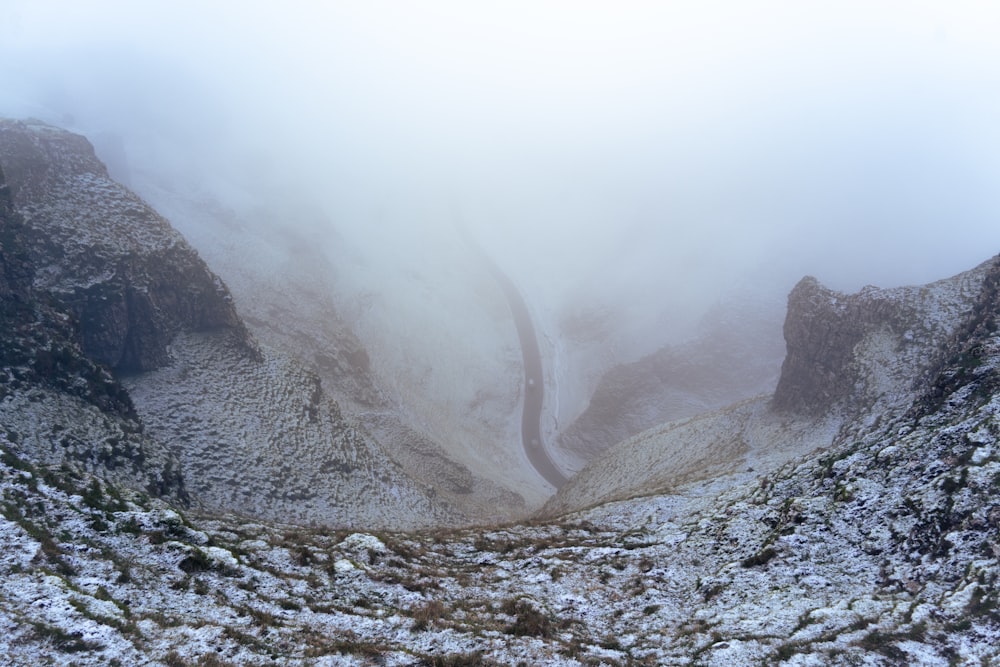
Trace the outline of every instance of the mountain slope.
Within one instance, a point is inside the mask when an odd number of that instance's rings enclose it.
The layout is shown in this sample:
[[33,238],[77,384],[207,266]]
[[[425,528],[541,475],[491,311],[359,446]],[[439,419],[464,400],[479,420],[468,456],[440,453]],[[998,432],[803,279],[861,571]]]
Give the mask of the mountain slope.
[[59,464],[68,459],[119,482],[159,493],[173,490],[197,506],[263,517],[338,525],[410,527],[463,521],[466,515],[403,471],[370,435],[348,420],[326,395],[318,378],[284,355],[254,342],[236,311],[228,290],[169,223],[131,192],[111,179],[84,138],[38,122],[0,122],[0,164],[7,179],[4,201],[4,312],[15,340],[4,346],[9,387],[0,406],[3,427],[16,436],[19,453],[35,461]]
[[250,344],[227,290],[174,229],[136,196],[112,180],[84,138],[43,124],[2,121],[0,128],[0,162],[4,167],[14,206],[25,221],[23,246],[34,269],[34,288],[54,296],[78,322],[81,347],[90,358],[121,373],[149,370],[165,365],[169,357],[166,347],[176,331],[225,328],[235,330],[252,355]]
[[850,420],[828,450],[805,457],[746,484],[725,476],[679,486],[672,493],[609,503],[550,522],[476,530],[380,535],[326,531],[208,517],[185,518],[171,510],[99,483],[38,469],[7,454],[0,463],[5,552],[0,560],[0,648],[14,665],[72,660],[81,665],[164,663],[171,664],[415,665],[419,664],[796,665],[993,664],[1000,659],[1000,337],[1000,265],[986,266],[967,317],[953,329],[922,390],[902,389],[911,399],[879,421]]
[[[394,233],[381,240],[379,256],[357,242],[304,193],[267,183],[240,197],[230,210],[180,176],[150,171],[131,174],[138,190],[174,223],[225,280],[250,331],[267,348],[319,377],[325,393],[337,402],[346,418],[359,423],[411,476],[435,494],[436,501],[458,508],[471,521],[490,521],[522,515],[545,500],[544,485],[523,455],[519,439],[521,370],[516,336],[503,296],[494,280],[459,241],[450,248],[426,248],[420,239],[403,243]],[[461,318],[435,317],[433,313],[462,313]]]
[[997,264],[993,259],[968,272],[924,286],[880,290],[871,286],[852,296],[822,288],[814,278],[804,278],[791,293],[784,329],[789,350],[775,394],[694,418],[659,425],[621,443],[583,469],[546,504],[546,513],[559,513],[617,499],[667,490],[679,483],[747,470],[746,476],[757,476],[793,458],[832,444],[841,428],[857,423],[869,424],[906,408],[922,390],[948,344],[981,301],[986,277]]
[[[34,248],[46,239],[18,213],[4,171],[0,167],[0,422],[9,440],[34,460],[54,464],[73,463],[117,481],[183,502],[188,500],[176,459],[160,443],[146,436],[129,394],[109,370],[86,354],[79,326],[72,307],[37,285],[39,269]],[[7,136],[6,128],[0,128],[0,139]]]
[[772,390],[777,380],[784,351],[780,338],[780,323],[784,308],[747,290],[730,296],[707,313],[700,324],[697,337],[684,343],[666,346],[633,363],[616,366],[603,374],[585,410],[558,435],[557,447],[587,461],[601,455],[614,445],[657,425],[713,411],[749,397]]

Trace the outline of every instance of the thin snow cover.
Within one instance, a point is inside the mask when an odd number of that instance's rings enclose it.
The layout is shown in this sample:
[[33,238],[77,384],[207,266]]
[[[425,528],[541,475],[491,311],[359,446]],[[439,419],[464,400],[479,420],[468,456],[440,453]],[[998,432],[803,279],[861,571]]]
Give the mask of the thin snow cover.
[[[407,238],[387,240],[382,256],[345,233],[318,206],[286,204],[280,209],[259,200],[227,207],[192,183],[172,181],[160,173],[145,172],[134,177],[134,186],[173,222],[226,281],[253,332],[265,342],[315,368],[334,397],[375,432],[386,415],[429,440],[447,456],[477,475],[521,494],[533,506],[544,501],[543,486],[524,455],[520,437],[521,395],[524,379],[519,345],[511,314],[498,284],[457,233],[433,239]],[[345,336],[356,338],[364,356],[363,368],[342,367],[334,374],[323,369],[336,356]],[[351,372],[370,374],[378,387],[359,386],[346,381]],[[386,444],[405,460],[407,445],[386,437]]]
[[[1000,578],[1000,517],[995,506],[1000,430],[1000,396],[980,391],[996,378],[993,370],[973,376],[952,401],[913,403],[922,416],[896,411],[876,426],[859,420],[842,431],[825,450],[772,467],[763,478],[738,473],[675,485],[670,492],[611,502],[550,521],[490,528],[401,533],[345,532],[182,512],[99,482],[96,498],[89,477],[71,469],[47,470],[6,454],[0,467],[5,548],[0,583],[4,648],[16,664],[34,664],[64,654],[80,665],[214,660],[223,664],[410,664],[443,661],[489,664],[681,664],[724,665],[912,664],[987,663],[1000,659],[996,585]],[[1000,340],[994,333],[979,349],[986,368],[996,369]],[[751,401],[734,409],[733,420],[759,409]],[[775,437],[795,436],[793,431],[771,430]],[[6,453],[13,445],[0,435]]]
[[318,378],[290,359],[264,351],[263,361],[250,360],[227,344],[227,334],[178,334],[172,345],[173,362],[165,368],[128,378],[125,383],[150,434],[161,441],[173,443],[191,494],[201,506],[217,511],[235,511],[276,520],[318,521],[328,525],[352,525],[406,527],[426,526],[449,521],[454,511],[435,502],[425,489],[408,477],[365,432],[344,418],[337,404],[322,393]]

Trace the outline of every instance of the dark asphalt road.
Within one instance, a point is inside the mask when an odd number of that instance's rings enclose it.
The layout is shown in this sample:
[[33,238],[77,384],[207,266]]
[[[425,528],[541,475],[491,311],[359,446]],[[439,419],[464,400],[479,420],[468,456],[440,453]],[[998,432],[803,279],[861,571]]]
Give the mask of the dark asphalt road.
[[530,314],[520,293],[510,278],[463,232],[463,237],[485,264],[500,285],[507,299],[519,337],[525,371],[524,390],[524,403],[522,417],[522,443],[529,462],[543,478],[558,489],[568,480],[551,458],[543,441],[540,424],[544,397],[544,384],[540,350]]

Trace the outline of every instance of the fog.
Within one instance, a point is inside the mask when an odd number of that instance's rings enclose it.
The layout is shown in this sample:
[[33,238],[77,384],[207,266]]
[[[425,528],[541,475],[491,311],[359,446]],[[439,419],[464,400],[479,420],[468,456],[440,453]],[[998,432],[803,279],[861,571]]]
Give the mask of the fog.
[[837,289],[925,282],[965,270],[1000,250],[1000,12],[989,2],[443,2],[168,2],[0,0],[0,114],[40,118],[89,135],[107,160],[177,175],[237,209],[257,198],[312,201],[328,220],[315,237],[348,242],[389,264],[418,248],[423,262],[434,264],[436,247],[463,225],[508,269],[537,308],[560,309],[570,303],[612,304],[645,342],[682,336],[705,308],[748,276],[786,292],[802,274],[811,274]]

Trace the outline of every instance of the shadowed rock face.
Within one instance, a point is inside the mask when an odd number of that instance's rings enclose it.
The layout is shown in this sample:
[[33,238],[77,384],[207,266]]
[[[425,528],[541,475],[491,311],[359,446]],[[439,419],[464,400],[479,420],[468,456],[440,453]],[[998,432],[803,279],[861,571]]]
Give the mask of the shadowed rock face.
[[24,219],[15,239],[33,273],[32,288],[53,298],[76,322],[79,344],[88,357],[121,373],[150,370],[163,366],[168,359],[167,346],[178,331],[226,328],[236,331],[248,354],[255,351],[222,281],[208,270],[196,253],[170,225],[136,196],[112,180],[85,138],[42,124],[0,120],[0,162],[8,179],[10,207]]
[[882,307],[870,310],[861,307],[856,298],[847,296],[824,287],[813,277],[807,276],[800,281],[789,295],[788,315],[784,325],[787,353],[782,366],[782,374],[774,396],[774,404],[776,408],[818,412],[849,393],[856,381],[856,371],[851,368],[854,346],[860,342],[866,330],[883,324],[876,312],[889,315],[885,322],[891,326],[892,321],[898,319],[890,308]]
[[23,220],[14,209],[4,173],[0,168],[0,366],[5,372],[0,387],[0,399],[11,392],[30,385],[43,384],[79,397],[107,412],[129,419],[135,417],[134,407],[126,392],[110,374],[85,355],[80,347],[75,324],[46,294],[37,294],[33,287],[36,268],[24,246],[28,232]]
[[20,299],[29,286],[33,276],[22,249],[15,246],[17,236],[23,224],[14,212],[12,197],[0,164],[0,235],[0,298],[6,299],[17,295]]
[[[987,262],[973,270],[926,286],[883,289],[867,286],[857,293],[848,295],[824,287],[813,277],[804,277],[790,293],[784,329],[787,351],[772,404],[777,409],[818,415],[838,405],[852,411],[870,406],[884,392],[877,386],[881,375],[888,373],[906,382],[908,390],[918,389],[929,380],[933,369],[943,362],[944,349],[959,323],[967,319],[981,298],[985,277],[995,262]],[[881,347],[881,354],[873,354],[874,347]]]
[[30,227],[16,210],[4,173],[0,168],[0,426],[11,443],[26,454],[52,466],[70,462],[124,484],[141,488],[155,495],[172,497],[176,502],[187,503],[188,497],[175,460],[161,445],[146,437],[132,400],[118,379],[81,349],[79,321],[56,296],[35,286],[41,272],[49,267],[37,264],[38,255],[31,252],[41,233]]
[[170,225],[133,194],[112,180],[85,138],[39,123],[0,120],[0,420],[8,434],[15,434],[20,449],[54,466],[66,461],[147,491],[186,502],[187,496],[175,458],[160,444],[147,436],[133,400],[121,382],[121,374],[156,369],[169,361],[168,346],[178,332],[208,329],[227,331],[242,355],[256,358],[256,349],[238,317],[224,285]]

